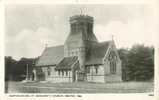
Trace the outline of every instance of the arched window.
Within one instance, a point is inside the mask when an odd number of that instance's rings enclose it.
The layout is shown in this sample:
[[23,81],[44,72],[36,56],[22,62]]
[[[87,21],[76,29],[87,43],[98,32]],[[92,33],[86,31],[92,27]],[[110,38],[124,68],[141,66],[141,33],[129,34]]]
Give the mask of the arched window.
[[110,61],[110,72],[111,74],[115,74],[116,72],[116,61]]
[[86,72],[89,73],[90,73],[90,66],[86,66],[85,69],[86,67]]
[[116,55],[114,51],[111,51],[109,54],[108,59],[110,63],[110,72],[111,74],[115,74],[116,72]]
[[58,70],[58,74],[60,77],[60,70]]
[[98,74],[98,70],[99,66],[96,65],[94,68],[95,68],[95,73]]
[[51,74],[51,68],[49,67],[48,66],[47,71],[48,76],[52,75]]
[[66,76],[68,76],[68,71],[66,69]]
[[64,70],[62,70],[62,76],[64,76]]

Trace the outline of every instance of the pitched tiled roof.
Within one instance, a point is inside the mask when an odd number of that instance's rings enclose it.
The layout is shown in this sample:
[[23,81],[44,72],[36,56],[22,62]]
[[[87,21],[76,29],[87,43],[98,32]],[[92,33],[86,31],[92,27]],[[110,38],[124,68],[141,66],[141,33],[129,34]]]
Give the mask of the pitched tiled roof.
[[[41,66],[54,65],[58,65],[57,69],[61,66],[63,68],[70,66],[76,59],[77,61],[77,57],[65,57],[64,59],[64,46],[62,45],[60,46],[50,47],[46,48],[42,54],[39,58],[36,64],[36,66]],[[102,60],[105,55],[110,43],[110,41],[105,41],[107,42],[96,43],[90,46],[89,50],[86,55],[86,65],[98,64],[102,64]]]
[[39,58],[36,64],[36,66],[40,66],[55,65],[57,64],[63,59],[64,55],[64,46],[62,45],[59,46],[51,47],[46,48],[42,54]]
[[97,64],[102,64],[102,60],[105,55],[110,43],[110,41],[105,41],[107,42],[96,43],[98,44],[93,44],[89,50],[86,56],[86,65]]
[[60,69],[71,69],[71,66],[76,63],[76,62],[78,59],[78,57],[76,56],[72,57],[66,57],[62,59],[64,60],[60,60],[62,61],[57,65],[55,69],[57,70]]

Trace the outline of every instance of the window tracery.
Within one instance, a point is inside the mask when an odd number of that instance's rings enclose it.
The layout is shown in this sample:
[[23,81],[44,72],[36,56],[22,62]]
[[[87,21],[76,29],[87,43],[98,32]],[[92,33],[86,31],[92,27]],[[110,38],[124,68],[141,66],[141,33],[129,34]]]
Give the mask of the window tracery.
[[111,74],[115,74],[116,72],[116,63],[117,57],[115,51],[111,51],[108,56],[108,59],[110,63],[110,72]]

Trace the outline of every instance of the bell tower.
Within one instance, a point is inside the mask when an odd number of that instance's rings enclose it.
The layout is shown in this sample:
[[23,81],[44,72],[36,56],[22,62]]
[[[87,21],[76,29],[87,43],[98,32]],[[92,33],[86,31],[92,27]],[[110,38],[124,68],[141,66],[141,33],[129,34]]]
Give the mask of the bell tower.
[[70,23],[70,32],[64,44],[64,55],[65,57],[74,56],[78,56],[79,66],[80,64],[80,69],[77,74],[78,81],[82,81],[84,80],[85,70],[85,62],[87,51],[89,47],[92,43],[96,43],[98,42],[96,37],[93,32],[93,25],[94,21],[93,17],[86,15],[77,15],[70,17],[69,21]]
[[70,17],[70,25],[71,31],[70,29],[70,34],[75,34],[73,35],[78,34],[80,34],[82,39],[84,40],[91,41],[95,41],[93,42],[97,41],[97,39],[93,33],[93,24],[94,22],[93,17],[86,15],[77,15]]
[[88,44],[92,43],[96,43],[97,41],[97,39],[93,32],[93,24],[94,22],[93,17],[86,15],[76,15],[69,18],[71,19],[69,19],[70,25],[70,32],[64,44],[65,45],[64,50],[64,56],[78,56],[78,50],[76,50],[80,47],[78,46],[81,46],[81,43],[85,45],[86,49],[89,45]]

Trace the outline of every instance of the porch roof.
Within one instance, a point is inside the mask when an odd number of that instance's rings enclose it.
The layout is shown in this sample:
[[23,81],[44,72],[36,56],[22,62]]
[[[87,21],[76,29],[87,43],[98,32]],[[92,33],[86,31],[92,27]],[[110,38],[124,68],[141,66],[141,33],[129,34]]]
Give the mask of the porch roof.
[[59,64],[58,63],[55,69],[58,70],[70,70],[72,65],[76,63],[78,59],[78,57],[76,56],[72,56],[74,57],[65,57],[61,60]]

